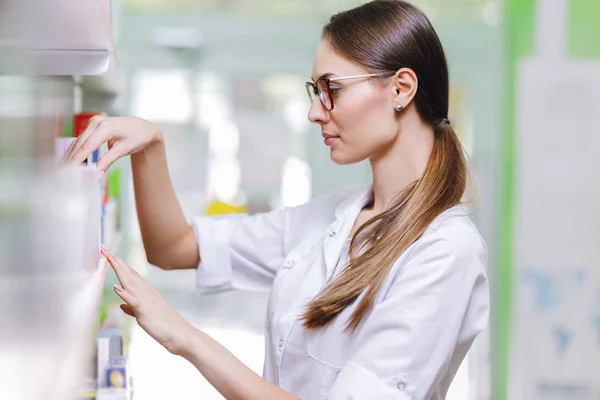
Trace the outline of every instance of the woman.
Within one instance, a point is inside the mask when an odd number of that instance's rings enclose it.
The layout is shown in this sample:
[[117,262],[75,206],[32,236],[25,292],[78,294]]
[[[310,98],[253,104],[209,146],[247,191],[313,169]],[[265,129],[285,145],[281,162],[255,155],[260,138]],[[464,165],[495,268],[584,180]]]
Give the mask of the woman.
[[486,247],[461,204],[467,181],[467,167],[459,141],[447,119],[449,86],[447,66],[442,46],[428,19],[417,8],[398,0],[377,0],[334,16],[325,27],[314,58],[313,81],[306,84],[313,103],[307,117],[319,126],[334,163],[350,164],[369,159],[373,174],[372,186],[358,192],[333,194],[296,207],[250,216],[195,219],[191,225],[184,219],[169,179],[162,136],[156,125],[134,118],[96,118],[67,154],[69,160],[78,164],[103,142],[108,141],[110,150],[97,164],[103,172],[118,158],[131,154],[137,208],[143,240],[149,262],[164,269],[198,268],[197,286],[206,293],[231,289],[272,290],[267,311],[264,379],[258,376],[212,339],[186,322],[134,271],[107,250],[102,251],[116,271],[122,287],[115,286],[116,293],[124,300],[123,310],[170,352],[187,358],[222,395],[229,399],[411,399],[443,399],[459,366],[477,334],[488,326],[489,297],[486,273]]

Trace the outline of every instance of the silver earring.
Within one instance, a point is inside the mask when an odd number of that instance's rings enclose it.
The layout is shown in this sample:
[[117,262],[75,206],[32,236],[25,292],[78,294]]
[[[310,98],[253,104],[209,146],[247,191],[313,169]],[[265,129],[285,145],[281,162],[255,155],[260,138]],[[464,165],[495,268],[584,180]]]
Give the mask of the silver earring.
[[395,108],[396,111],[398,112],[402,111],[403,107],[402,105],[397,105]]

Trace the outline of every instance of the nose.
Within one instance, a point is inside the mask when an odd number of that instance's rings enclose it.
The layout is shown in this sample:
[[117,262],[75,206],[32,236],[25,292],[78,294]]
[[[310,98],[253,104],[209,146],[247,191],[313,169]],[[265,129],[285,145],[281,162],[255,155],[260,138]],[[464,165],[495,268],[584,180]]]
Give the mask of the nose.
[[308,118],[310,122],[318,124],[324,124],[329,122],[330,117],[330,113],[324,107],[318,97],[315,97],[312,103],[308,113]]

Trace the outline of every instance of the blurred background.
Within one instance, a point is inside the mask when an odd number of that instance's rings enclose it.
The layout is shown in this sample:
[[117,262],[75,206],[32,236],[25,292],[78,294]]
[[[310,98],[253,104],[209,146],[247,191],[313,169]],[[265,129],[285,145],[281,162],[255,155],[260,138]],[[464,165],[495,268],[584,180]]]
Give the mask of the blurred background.
[[[0,0],[0,327],[0,399],[130,398],[133,392],[137,400],[221,398],[189,363],[170,355],[122,315],[111,287],[117,279],[102,266],[96,267],[99,243],[105,243],[135,268],[184,316],[217,339],[258,373],[262,373],[264,320],[268,294],[238,292],[200,297],[194,293],[195,272],[165,272],[147,264],[137,225],[129,159],[119,160],[99,186],[92,166],[70,169],[58,166],[56,160],[93,114],[140,116],[158,123],[165,134],[171,178],[186,216],[262,211],[299,204],[337,189],[369,184],[369,164],[339,167],[332,163],[318,130],[307,121],[309,104],[303,84],[311,76],[312,58],[323,25],[332,13],[363,3],[355,0],[27,0]],[[596,0],[413,0],[430,17],[444,45],[451,72],[450,118],[471,160],[478,181],[480,198],[474,219],[489,247],[489,271],[493,292],[492,326],[475,342],[447,397],[452,400],[600,400],[600,212],[600,123],[600,3]],[[117,331],[127,360],[127,392],[96,390],[102,334]]]

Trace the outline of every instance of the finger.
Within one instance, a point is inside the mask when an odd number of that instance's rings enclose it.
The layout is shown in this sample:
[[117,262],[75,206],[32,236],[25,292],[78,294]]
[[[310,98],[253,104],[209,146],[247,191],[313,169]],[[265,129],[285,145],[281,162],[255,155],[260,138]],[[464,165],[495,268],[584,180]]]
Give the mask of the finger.
[[97,128],[100,124],[105,118],[102,116],[98,115],[93,117],[89,120],[88,125],[82,134],[80,135],[68,154],[71,158],[73,155],[82,145]]
[[82,138],[77,141],[77,148],[76,146],[67,160],[75,164],[79,164],[86,160],[99,146],[110,138],[110,128],[105,125],[100,125],[86,138]]
[[115,146],[110,150],[106,153],[97,161],[96,166],[99,171],[106,173],[109,168],[123,155],[118,152],[118,146]]
[[71,143],[63,155],[62,160],[65,161],[69,161],[72,153],[75,148],[78,147],[79,144],[77,143],[79,139],[80,138],[75,138]]
[[139,274],[118,256],[104,245],[101,245],[101,253],[107,256],[108,261],[114,260],[112,261],[117,264],[117,268],[118,268],[124,271],[126,275],[135,275],[139,276]]
[[81,145],[98,126],[100,122],[104,120],[104,117],[98,115],[91,118],[86,129],[70,146],[64,156],[64,160],[70,160],[74,152],[81,147]]
[[136,318],[136,316],[132,308],[127,304],[121,304],[120,307],[124,313],[134,318]]
[[131,282],[131,278],[128,269],[129,268],[127,265],[120,261],[120,259],[106,248],[102,245],[101,250],[102,255],[104,255],[115,272],[120,283],[127,289]]
[[72,163],[79,164],[89,157],[92,152],[99,148],[101,144],[111,139],[111,134],[110,127],[104,122],[100,122],[96,129],[89,134],[87,138],[83,138],[77,142],[81,142],[78,148],[74,149],[69,159]]
[[121,287],[115,284],[114,286],[114,290],[117,295],[133,310],[138,306],[138,299],[130,293]]

